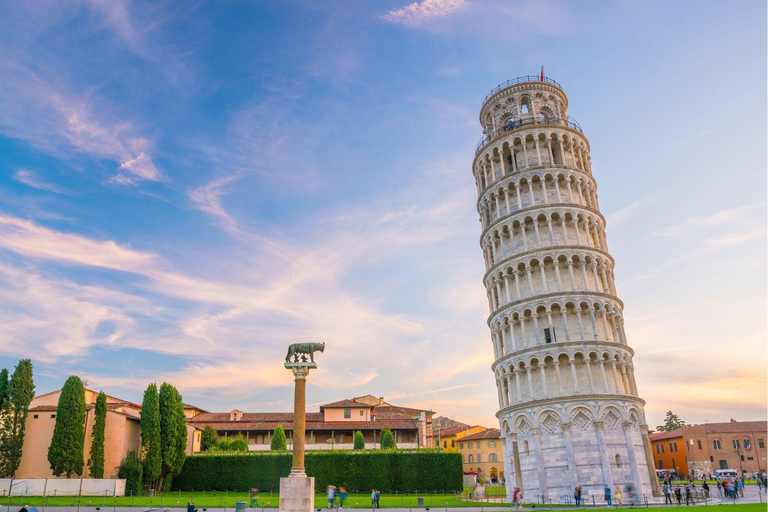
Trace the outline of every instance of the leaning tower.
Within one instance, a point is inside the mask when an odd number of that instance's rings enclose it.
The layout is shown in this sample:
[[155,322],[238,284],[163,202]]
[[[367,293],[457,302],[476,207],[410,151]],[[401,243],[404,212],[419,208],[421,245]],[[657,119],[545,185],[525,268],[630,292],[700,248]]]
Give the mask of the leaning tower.
[[567,116],[568,98],[559,84],[547,77],[520,77],[499,85],[486,97],[479,116],[485,135],[477,146],[473,165],[482,233],[480,240],[486,267],[485,282],[490,312],[489,320],[495,358],[492,366],[498,388],[499,410],[497,414],[504,442],[504,462],[509,498],[515,485],[523,491],[526,500],[572,498],[575,485],[582,487],[583,495],[602,494],[603,487],[632,486],[638,494],[659,494],[643,407],[645,402],[638,396],[633,369],[633,351],[627,343],[622,313],[623,307],[615,288],[612,256],[607,247],[605,219],[599,209],[596,182],[592,173],[589,143],[579,124]]

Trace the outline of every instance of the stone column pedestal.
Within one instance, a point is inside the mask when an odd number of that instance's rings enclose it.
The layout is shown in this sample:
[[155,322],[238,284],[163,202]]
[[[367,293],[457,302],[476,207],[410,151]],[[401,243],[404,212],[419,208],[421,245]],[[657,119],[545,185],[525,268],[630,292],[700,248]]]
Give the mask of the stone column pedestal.
[[294,423],[292,443],[293,449],[292,469],[290,475],[280,479],[279,512],[310,512],[314,511],[315,478],[306,476],[304,463],[305,445],[306,390],[306,379],[310,369],[317,368],[316,364],[312,362],[296,362],[292,363],[285,363],[285,367],[292,370],[295,380],[294,411]]

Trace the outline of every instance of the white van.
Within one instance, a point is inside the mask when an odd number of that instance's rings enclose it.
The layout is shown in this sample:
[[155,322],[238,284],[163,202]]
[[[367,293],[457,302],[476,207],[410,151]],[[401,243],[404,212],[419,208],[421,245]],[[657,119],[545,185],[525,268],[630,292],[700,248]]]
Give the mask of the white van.
[[714,476],[717,478],[734,478],[739,476],[739,472],[735,469],[729,469],[719,469],[715,471]]

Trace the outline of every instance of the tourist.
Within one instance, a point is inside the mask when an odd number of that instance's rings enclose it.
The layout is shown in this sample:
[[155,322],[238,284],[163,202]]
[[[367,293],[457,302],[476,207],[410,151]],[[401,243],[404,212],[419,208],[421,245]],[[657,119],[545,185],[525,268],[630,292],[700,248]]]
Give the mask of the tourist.
[[334,508],[334,503],[336,492],[336,488],[332,485],[328,485],[327,488],[328,510]]
[[606,503],[608,507],[612,507],[612,501],[611,490],[610,488],[607,484],[604,489],[604,498]]
[[342,487],[339,487],[338,495],[339,503],[339,509],[342,509],[347,496],[347,492],[345,488],[346,487],[340,486]]
[[376,501],[377,493],[375,489],[373,489],[371,493],[371,496],[372,508],[376,508]]
[[620,489],[618,485],[616,488],[615,495],[617,506],[621,506],[622,504],[622,494]]
[[740,497],[744,497],[744,486],[743,479],[738,479],[737,482],[737,486],[738,492]]
[[[514,503],[517,505],[521,502],[522,497],[522,493],[518,487],[515,487],[513,493],[512,498]],[[580,488],[578,488],[579,490],[579,495],[580,493]]]
[[686,486],[685,491],[685,495],[686,505],[687,507],[690,503],[691,497],[691,490],[690,486]]
[[665,505],[668,504],[672,505],[671,493],[671,489],[668,483],[666,482],[665,481],[662,489],[665,497]]
[[187,512],[197,512],[197,510],[195,507],[194,502],[189,502],[187,508]]
[[250,508],[259,508],[258,499],[258,492],[259,492],[257,488],[252,488],[250,491]]
[[702,486],[702,487],[704,491],[705,498],[708,499],[710,498],[710,491],[709,486],[706,480],[705,480]]
[[674,492],[676,500],[678,504],[678,506],[681,505],[682,497],[681,488],[680,490],[679,486],[675,488]]
[[582,491],[580,486],[576,486],[575,488],[574,495],[576,506],[580,506],[581,504]]
[[720,481],[718,480],[717,479],[716,483],[718,495],[719,499],[723,497],[723,489]]
[[378,490],[375,490],[376,508],[380,508],[380,490],[376,489]]

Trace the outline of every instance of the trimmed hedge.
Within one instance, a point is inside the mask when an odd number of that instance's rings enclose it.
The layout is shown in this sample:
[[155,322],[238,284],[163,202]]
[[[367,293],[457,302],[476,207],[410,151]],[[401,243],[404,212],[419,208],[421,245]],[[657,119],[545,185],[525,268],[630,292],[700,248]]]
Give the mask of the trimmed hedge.
[[[463,490],[463,478],[462,457],[460,453],[427,449],[414,451],[340,451],[310,452],[305,455],[306,473],[315,478],[315,488],[323,490],[328,485],[345,486],[348,490],[367,491],[376,488],[384,492],[424,490],[454,492]],[[289,476],[292,459],[291,453],[255,453],[251,454],[205,454],[188,456],[179,475],[174,477],[172,489],[178,491],[247,491],[254,487],[264,491],[279,491],[279,478]]]

